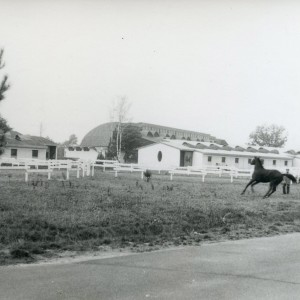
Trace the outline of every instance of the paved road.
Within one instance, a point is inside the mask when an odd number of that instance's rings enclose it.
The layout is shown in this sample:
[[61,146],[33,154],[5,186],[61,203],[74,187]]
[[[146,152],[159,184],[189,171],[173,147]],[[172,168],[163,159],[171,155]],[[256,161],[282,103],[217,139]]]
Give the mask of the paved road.
[[99,300],[122,299],[181,299],[256,299],[300,299],[300,234],[290,234],[282,236],[203,245],[199,247],[189,247],[181,249],[169,250],[102,259],[98,259],[65,264],[37,265],[0,267],[0,299],[26,299],[30,300],[57,299],[95,299]]

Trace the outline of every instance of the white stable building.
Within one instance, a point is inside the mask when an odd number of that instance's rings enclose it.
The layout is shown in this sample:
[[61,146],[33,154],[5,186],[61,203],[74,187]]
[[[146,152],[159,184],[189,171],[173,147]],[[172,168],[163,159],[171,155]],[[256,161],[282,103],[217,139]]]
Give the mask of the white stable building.
[[27,159],[45,160],[48,159],[55,159],[56,157],[57,144],[50,140],[46,138],[35,136],[28,135],[24,135],[18,132],[14,131],[10,131],[5,134],[5,141],[4,152],[0,156],[0,158]]
[[238,169],[250,169],[254,167],[249,164],[254,156],[259,156],[264,162],[264,167],[268,169],[274,169],[283,170],[295,167],[300,168],[300,156],[294,151],[286,151],[279,148],[275,148],[255,146],[235,146],[237,147],[224,146],[216,143],[178,140],[172,140],[166,139],[159,143],[145,146],[138,149],[138,164],[150,169],[167,170],[179,167],[193,166],[201,168],[221,166],[226,166],[235,167]]
[[76,145],[72,145],[70,146],[62,146],[58,147],[58,159],[69,159],[76,160],[93,161],[97,160],[97,158],[99,154],[97,150],[93,148],[87,147],[83,147]]

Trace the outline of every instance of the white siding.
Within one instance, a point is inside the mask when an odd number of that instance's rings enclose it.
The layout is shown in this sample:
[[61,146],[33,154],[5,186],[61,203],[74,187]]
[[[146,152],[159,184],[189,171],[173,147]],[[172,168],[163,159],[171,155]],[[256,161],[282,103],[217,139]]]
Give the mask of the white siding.
[[13,147],[9,148],[5,148],[5,150],[1,157],[6,158],[11,158],[11,149],[17,149],[17,158],[21,158],[32,159],[32,150],[38,150],[38,157],[33,159],[47,160],[46,159],[46,149],[27,148],[20,148]]
[[[248,162],[248,160],[254,158],[252,157],[234,156],[218,155],[214,154],[208,155],[210,154],[205,154],[204,157],[204,165],[209,166],[215,166],[219,165],[234,166],[239,169],[249,169],[254,168]],[[293,166],[293,162],[291,159],[283,158],[263,158],[264,160],[264,167],[267,169],[286,169]],[[235,158],[239,158],[239,162],[235,164]],[[208,162],[208,156],[211,156],[211,162]],[[222,157],[225,157],[225,163],[222,163]],[[276,160],[276,165],[273,165],[273,160]],[[285,166],[285,161],[288,161],[287,166]],[[299,167],[300,165],[300,159],[299,161]]]
[[203,167],[203,163],[204,155],[202,153],[198,152],[195,151],[193,154],[193,166],[198,167]]
[[72,158],[89,161],[93,161],[97,159],[98,153],[98,152],[92,149],[91,149],[88,151],[84,151],[83,149],[80,151],[75,151],[77,150],[71,151],[66,148],[65,150],[64,148],[64,157],[67,158]]
[[[163,144],[155,144],[150,146],[145,147],[138,150],[138,164],[147,168],[152,169],[156,169],[160,170],[169,169],[180,166],[180,150]],[[162,154],[162,158],[160,162],[158,159],[158,154],[160,150]]]
[[293,161],[293,167],[300,168],[300,156],[296,156]]

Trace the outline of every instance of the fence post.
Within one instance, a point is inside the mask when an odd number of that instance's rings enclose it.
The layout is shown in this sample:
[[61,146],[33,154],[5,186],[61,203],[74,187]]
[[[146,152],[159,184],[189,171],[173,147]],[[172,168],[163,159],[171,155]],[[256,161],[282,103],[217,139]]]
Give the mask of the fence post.
[[81,162],[82,172],[82,177],[85,177],[85,167],[84,163]]
[[92,170],[91,171],[91,176],[94,176],[94,166],[95,162],[93,162],[91,166]]
[[77,178],[80,178],[80,167],[78,161],[77,164]]
[[88,162],[86,163],[87,169],[87,176],[90,176],[91,170],[91,166],[90,162]]

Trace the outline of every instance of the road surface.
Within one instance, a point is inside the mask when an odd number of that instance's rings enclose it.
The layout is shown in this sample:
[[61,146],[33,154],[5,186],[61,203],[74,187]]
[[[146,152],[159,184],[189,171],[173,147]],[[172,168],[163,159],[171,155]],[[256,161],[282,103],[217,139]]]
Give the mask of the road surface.
[[138,254],[100,259],[86,260],[69,263],[39,264],[32,265],[0,267],[0,299],[18,300],[69,299],[95,299],[99,300],[122,299],[170,299],[174,300],[193,299],[273,299],[300,299],[300,233],[281,236],[208,244],[197,247],[189,247]]

